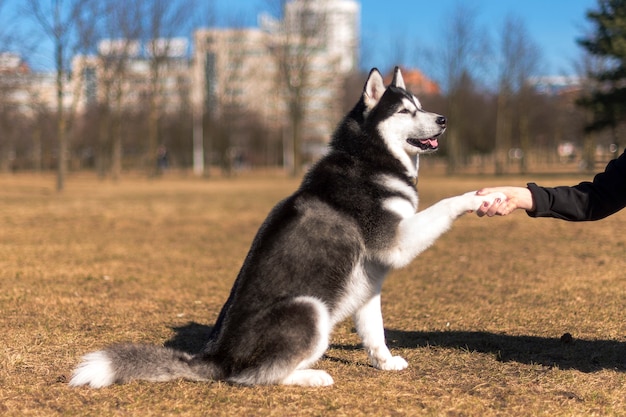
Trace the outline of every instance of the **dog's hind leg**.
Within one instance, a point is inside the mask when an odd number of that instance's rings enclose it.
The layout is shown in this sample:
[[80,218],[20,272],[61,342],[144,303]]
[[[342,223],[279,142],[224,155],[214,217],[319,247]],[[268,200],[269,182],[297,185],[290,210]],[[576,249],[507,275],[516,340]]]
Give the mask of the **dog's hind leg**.
[[278,384],[308,386],[323,386],[332,385],[333,379],[324,371],[307,369],[323,355],[328,346],[331,327],[328,309],[324,303],[313,297],[302,296],[277,303],[237,330],[240,334],[236,346],[232,346],[231,361],[238,363],[241,368],[226,379],[232,382],[248,385],[267,384]]
[[354,318],[356,328],[366,350],[372,366],[382,370],[401,370],[408,367],[406,360],[399,356],[393,356],[386,345],[381,308],[380,293],[378,293],[365,304],[355,313]]

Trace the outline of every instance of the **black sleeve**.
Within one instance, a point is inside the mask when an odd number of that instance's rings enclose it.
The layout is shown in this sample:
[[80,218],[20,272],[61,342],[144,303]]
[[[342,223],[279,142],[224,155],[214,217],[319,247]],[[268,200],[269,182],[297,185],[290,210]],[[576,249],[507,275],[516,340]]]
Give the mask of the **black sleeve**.
[[620,210],[626,206],[626,151],[618,158],[609,162],[604,172],[598,174],[594,177],[593,182],[582,182],[575,186],[542,187],[530,182],[528,187],[532,194],[536,210],[527,212],[530,217],[552,217],[572,221],[589,221],[602,219]]

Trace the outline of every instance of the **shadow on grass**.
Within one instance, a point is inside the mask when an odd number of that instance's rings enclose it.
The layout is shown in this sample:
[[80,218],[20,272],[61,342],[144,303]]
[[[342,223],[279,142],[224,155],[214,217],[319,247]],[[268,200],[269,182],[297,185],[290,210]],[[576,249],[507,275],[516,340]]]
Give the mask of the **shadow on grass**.
[[174,337],[166,342],[165,341],[165,346],[191,354],[198,354],[202,352],[206,344],[209,340],[213,327],[193,322],[190,322],[184,326],[172,327],[172,329],[175,333]]
[[[562,341],[561,338],[550,338],[531,336],[515,336],[483,332],[459,331],[427,332],[406,331],[386,329],[387,344],[392,348],[418,349],[430,346],[434,347],[447,348],[495,355],[498,360],[504,362],[516,362],[526,364],[535,364],[562,369],[573,369],[585,372],[592,372],[604,369],[611,369],[626,372],[626,343],[608,340],[589,340],[575,339]],[[174,337],[165,343],[165,346],[177,349],[192,354],[200,353],[208,341],[212,330],[212,326],[191,322],[183,326],[171,328],[175,331]],[[360,345],[345,345],[333,344],[330,348],[340,350],[350,350],[361,349]],[[336,358],[329,357],[329,359],[343,361]]]
[[515,362],[527,364],[536,364],[563,369],[574,369],[584,372],[590,372],[608,369],[626,371],[626,343],[608,340],[594,340],[572,339],[565,336],[561,338],[551,338],[532,336],[516,336],[483,332],[459,331],[427,332],[402,331],[397,330],[386,330],[386,337],[390,347],[403,348],[417,348],[429,346],[457,349],[496,355],[497,360],[504,362]]

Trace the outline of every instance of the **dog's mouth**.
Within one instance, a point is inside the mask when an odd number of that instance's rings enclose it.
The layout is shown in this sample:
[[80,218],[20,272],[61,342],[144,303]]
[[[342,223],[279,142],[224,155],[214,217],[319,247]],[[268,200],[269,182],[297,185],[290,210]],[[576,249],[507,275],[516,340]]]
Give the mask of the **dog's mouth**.
[[417,147],[424,151],[432,151],[437,150],[439,146],[438,141],[440,134],[437,135],[430,138],[422,139],[412,138],[408,138],[407,141],[410,145]]

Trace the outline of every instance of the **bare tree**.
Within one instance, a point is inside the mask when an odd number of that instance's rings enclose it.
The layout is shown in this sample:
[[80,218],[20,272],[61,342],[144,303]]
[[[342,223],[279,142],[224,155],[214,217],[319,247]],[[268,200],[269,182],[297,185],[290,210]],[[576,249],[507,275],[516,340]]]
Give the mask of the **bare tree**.
[[[192,114],[193,120],[192,157],[193,171],[196,176],[210,176],[210,162],[207,170],[205,158],[208,149],[210,155],[211,146],[209,142],[205,141],[205,131],[204,127],[205,119],[205,114],[208,112],[205,94],[207,90],[205,84],[206,82],[207,54],[196,49],[194,58],[196,71],[201,71],[194,75],[193,81],[197,85],[191,90]],[[194,26],[206,25],[208,27],[214,27],[216,16],[213,0],[206,3],[206,9],[200,9],[201,13],[198,14],[198,20]],[[196,31],[194,35],[194,42],[197,46],[202,40],[200,32]]]
[[[9,97],[11,93],[16,86],[16,76],[6,74],[0,78],[0,133],[3,138],[0,142],[0,172],[6,172],[9,168],[9,164],[10,132],[12,125],[10,121],[13,117]],[[5,0],[0,0],[0,66],[6,66],[9,58],[7,52],[11,46],[11,37],[10,22],[6,17],[6,12],[2,13],[6,6]]]
[[273,22],[273,34],[270,38],[270,50],[277,69],[276,80],[277,89],[283,97],[286,105],[288,117],[288,131],[291,138],[289,142],[291,149],[291,171],[294,176],[301,174],[302,164],[303,129],[308,105],[309,93],[315,89],[322,80],[314,75],[313,65],[319,57],[317,53],[324,45],[327,26],[327,14],[325,1],[318,2],[303,0],[297,0],[288,5],[285,0],[280,0],[279,5],[284,19],[280,22]]
[[214,130],[215,137],[214,145],[218,154],[223,173],[227,175],[231,174],[235,149],[234,137],[242,130],[243,123],[247,122],[247,114],[246,103],[242,102],[240,91],[241,84],[237,81],[255,78],[255,71],[260,71],[250,60],[253,55],[250,50],[250,43],[254,47],[254,40],[242,29],[232,29],[230,41],[222,46],[227,50],[221,52],[228,62],[227,66],[228,70],[224,72],[221,82],[224,88],[219,89],[220,114],[216,114],[214,122],[218,128]]
[[495,174],[503,174],[509,161],[509,151],[512,147],[513,125],[513,107],[518,117],[518,127],[519,143],[522,153],[520,160],[523,170],[525,170],[525,159],[523,155],[527,155],[530,147],[530,102],[532,91],[528,84],[528,80],[538,67],[540,57],[539,48],[530,37],[523,21],[517,17],[510,15],[505,19],[500,38],[499,89],[497,99],[496,132],[495,161]]
[[[601,83],[598,82],[590,75],[604,72],[612,63],[606,57],[593,55],[585,51],[583,51],[578,59],[574,64],[575,72],[580,79],[582,88],[580,96],[577,101],[577,104],[583,103],[593,96],[594,91],[602,88]],[[600,132],[583,127],[583,163],[587,172],[595,172],[596,158],[596,149]],[[577,108],[582,112],[584,125],[588,126],[593,124],[594,118],[593,112],[588,108],[580,104]],[[610,135],[614,137],[613,143],[618,143],[615,137],[616,129],[611,129]]]
[[140,3],[121,0],[108,0],[98,4],[103,10],[103,17],[98,28],[98,36],[100,40],[95,61],[85,68],[90,76],[95,76],[99,91],[92,92],[96,95],[90,101],[98,106],[98,147],[96,155],[96,164],[98,173],[102,178],[106,171],[106,162],[110,152],[110,172],[113,180],[117,180],[121,177],[123,141],[122,127],[124,120],[124,114],[125,98],[130,92],[128,73],[131,60],[138,56],[140,48],[138,40],[141,34],[141,23],[142,9]]
[[43,2],[36,0],[25,0],[24,10],[29,18],[37,24],[42,33],[52,41],[54,46],[54,63],[56,74],[56,100],[58,151],[57,178],[56,187],[58,191],[64,190],[67,168],[67,155],[69,151],[69,141],[67,129],[68,119],[64,103],[64,93],[68,84],[69,63],[72,56],[92,39],[90,31],[93,26],[94,16],[90,13],[93,9],[87,6],[93,0],[53,0],[49,2]]
[[[174,39],[177,34],[186,33],[191,29],[195,7],[194,0],[171,1],[167,0],[142,0],[144,6],[143,37],[148,45],[148,55],[150,71],[150,90],[149,95],[147,160],[151,162],[157,153],[159,145],[159,123],[163,110],[163,96],[164,72],[167,67],[172,64],[172,56],[180,51],[174,51],[179,47]],[[155,164],[151,165],[155,168],[148,168],[151,175],[159,172]]]
[[463,112],[460,106],[462,94],[467,82],[473,82],[478,76],[479,72],[483,69],[491,54],[490,43],[486,32],[477,25],[477,11],[465,5],[457,3],[453,12],[446,15],[446,21],[441,43],[438,50],[432,53],[436,61],[444,71],[441,77],[448,101],[447,108],[447,116],[450,121],[447,132],[448,166],[448,172],[455,172],[462,163],[463,145],[459,133],[463,126]]
[[[251,131],[246,135],[244,126],[248,125],[255,116],[250,108],[250,97],[254,97],[260,103],[266,95],[265,89],[259,87],[267,84],[260,81],[256,83],[249,80],[261,80],[266,77],[264,65],[266,61],[264,48],[264,34],[258,30],[244,28],[240,18],[234,17],[228,29],[216,28],[196,31],[195,38],[197,45],[201,45],[195,52],[195,67],[194,110],[195,129],[194,142],[195,151],[194,172],[198,175],[204,174],[203,162],[205,143],[202,133],[207,135],[206,148],[210,155],[215,154],[224,174],[230,175],[238,143],[244,141],[246,136],[251,136]],[[200,131],[201,116],[207,126]]]

